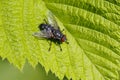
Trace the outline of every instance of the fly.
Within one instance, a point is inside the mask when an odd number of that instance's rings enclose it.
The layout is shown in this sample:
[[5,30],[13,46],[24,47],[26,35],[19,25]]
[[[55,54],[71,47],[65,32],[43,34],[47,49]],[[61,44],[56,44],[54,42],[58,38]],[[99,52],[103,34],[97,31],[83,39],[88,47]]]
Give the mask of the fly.
[[48,50],[49,52],[51,49],[52,42],[56,43],[60,48],[60,51],[62,51],[61,45],[59,44],[63,44],[61,43],[66,42],[68,44],[66,36],[62,33],[64,30],[61,31],[54,17],[51,12],[48,13],[48,17],[47,22],[44,18],[44,21],[45,23],[40,24],[38,27],[40,31],[41,32],[37,32],[32,35],[39,38],[44,38],[51,41],[50,42],[49,44],[50,46]]

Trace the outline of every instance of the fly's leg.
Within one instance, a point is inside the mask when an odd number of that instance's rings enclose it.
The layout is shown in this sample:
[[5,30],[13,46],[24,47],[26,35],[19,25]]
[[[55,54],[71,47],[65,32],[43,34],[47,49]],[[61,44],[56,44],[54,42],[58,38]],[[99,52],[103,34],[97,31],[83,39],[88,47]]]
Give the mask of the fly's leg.
[[59,42],[56,42],[56,45],[58,45],[60,49],[61,52],[62,50],[62,48]]
[[62,51],[62,48],[60,44],[58,44],[60,48],[60,51]]
[[45,18],[44,21],[47,25],[48,23],[46,19]]
[[51,42],[50,40],[48,52],[49,51],[51,50],[52,42],[52,40]]
[[61,32],[63,32],[65,30],[63,29]]

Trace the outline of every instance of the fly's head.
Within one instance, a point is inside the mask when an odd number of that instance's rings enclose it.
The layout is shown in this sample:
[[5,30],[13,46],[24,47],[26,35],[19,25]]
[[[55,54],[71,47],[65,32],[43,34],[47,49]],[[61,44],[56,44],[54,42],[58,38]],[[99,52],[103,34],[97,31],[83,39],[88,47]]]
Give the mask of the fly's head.
[[68,42],[67,41],[66,35],[63,35],[62,39],[61,37],[61,42],[66,42],[68,44],[70,43]]

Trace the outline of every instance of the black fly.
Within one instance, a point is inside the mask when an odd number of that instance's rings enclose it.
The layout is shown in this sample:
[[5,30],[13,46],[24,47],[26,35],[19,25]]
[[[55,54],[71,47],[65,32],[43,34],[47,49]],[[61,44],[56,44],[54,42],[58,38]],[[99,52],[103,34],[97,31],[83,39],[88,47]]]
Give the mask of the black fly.
[[48,13],[48,17],[47,22],[45,19],[44,21],[45,23],[40,24],[38,28],[39,28],[40,32],[37,32],[33,34],[35,37],[41,38],[45,38],[49,40],[50,40],[50,46],[48,51],[50,51],[52,43],[53,42],[59,45],[61,52],[62,50],[62,49],[60,45],[62,42],[66,42],[68,44],[66,37],[62,32],[59,27],[56,21],[55,20],[55,19],[51,12]]

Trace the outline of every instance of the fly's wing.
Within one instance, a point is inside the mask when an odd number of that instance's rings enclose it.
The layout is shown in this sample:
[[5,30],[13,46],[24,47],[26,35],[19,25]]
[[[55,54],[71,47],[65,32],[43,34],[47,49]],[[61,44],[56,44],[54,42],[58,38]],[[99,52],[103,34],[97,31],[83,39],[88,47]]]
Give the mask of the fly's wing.
[[40,31],[42,32],[36,32],[32,35],[35,36],[37,38],[44,39],[42,38],[47,38],[47,39],[51,37],[52,36],[48,33],[44,31]]
[[48,11],[47,15],[48,13],[48,18],[47,16],[48,20],[47,18],[49,24],[53,26],[54,28],[58,30],[59,29],[60,31],[60,29],[57,23],[53,14],[51,13],[53,12]]

